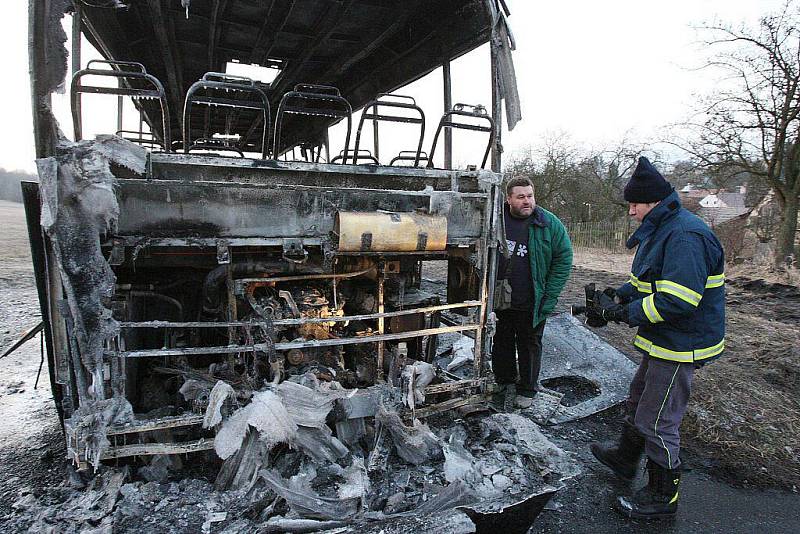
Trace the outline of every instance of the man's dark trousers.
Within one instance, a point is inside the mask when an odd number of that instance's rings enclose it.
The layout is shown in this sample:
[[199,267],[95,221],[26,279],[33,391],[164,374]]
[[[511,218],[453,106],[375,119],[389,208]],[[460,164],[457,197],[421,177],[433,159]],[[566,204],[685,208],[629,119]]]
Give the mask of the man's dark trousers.
[[645,355],[632,381],[626,407],[638,430],[645,439],[645,452],[650,459],[666,469],[677,469],[680,465],[680,445],[679,428],[687,407],[690,394],[694,368],[694,364],[667,361]]
[[533,310],[503,310],[496,312],[497,320],[496,332],[493,339],[492,358],[492,366],[496,382],[501,385],[514,384],[517,380],[517,355],[519,363],[519,381],[518,392],[522,393],[536,391],[538,387],[538,381],[541,365],[542,339],[545,321],[541,321],[534,329],[533,324]]

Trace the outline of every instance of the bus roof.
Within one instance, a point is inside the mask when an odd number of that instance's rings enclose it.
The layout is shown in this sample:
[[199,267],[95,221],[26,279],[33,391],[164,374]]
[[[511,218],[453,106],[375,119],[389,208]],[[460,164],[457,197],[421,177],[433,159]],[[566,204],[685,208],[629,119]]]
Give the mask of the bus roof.
[[[273,125],[281,97],[298,84],[316,84],[336,87],[355,110],[381,94],[395,90],[427,74],[445,62],[476,48],[490,39],[498,0],[183,0],[144,0],[121,3],[128,7],[120,9],[108,8],[109,2],[80,2],[83,31],[90,41],[107,59],[138,62],[163,83],[171,113],[170,128],[172,139],[180,139],[184,98],[190,86],[208,72],[225,72],[229,63],[263,66],[280,71],[270,84],[258,84],[269,100]],[[240,110],[234,120],[214,125],[216,129],[243,136],[243,141],[259,141],[254,132],[258,114],[253,110]],[[302,121],[289,122],[284,128],[287,147],[313,134],[320,135],[330,121],[310,133]],[[154,133],[161,130],[157,102],[141,101]]]

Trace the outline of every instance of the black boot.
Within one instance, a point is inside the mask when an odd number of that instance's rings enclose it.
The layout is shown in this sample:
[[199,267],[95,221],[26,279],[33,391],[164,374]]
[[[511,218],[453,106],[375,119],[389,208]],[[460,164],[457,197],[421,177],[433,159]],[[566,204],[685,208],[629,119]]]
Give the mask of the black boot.
[[629,481],[635,478],[637,469],[644,450],[644,439],[632,424],[626,422],[625,426],[617,444],[605,443],[607,444],[594,443],[590,445],[591,452],[600,462],[608,467],[619,477]]
[[647,465],[648,473],[648,484],[631,497],[617,497],[616,508],[628,517],[636,519],[656,519],[671,518],[675,516],[677,510],[679,494],[680,469],[669,470],[648,459]]

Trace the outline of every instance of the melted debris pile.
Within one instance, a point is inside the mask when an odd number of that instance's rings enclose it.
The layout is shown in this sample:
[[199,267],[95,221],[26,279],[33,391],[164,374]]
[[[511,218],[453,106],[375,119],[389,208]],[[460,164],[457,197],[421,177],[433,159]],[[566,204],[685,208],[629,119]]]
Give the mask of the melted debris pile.
[[[18,513],[13,526],[34,532],[124,532],[159,530],[215,532],[309,532],[337,527],[364,533],[378,527],[385,532],[408,530],[447,532],[473,532],[479,515],[503,513],[505,509],[540,497],[541,507],[564,480],[577,474],[579,468],[565,452],[552,444],[529,418],[516,414],[473,415],[453,420],[449,413],[425,422],[405,422],[398,411],[401,402],[391,388],[380,386],[363,390],[347,390],[335,383],[320,382],[310,373],[254,393],[248,403],[240,405],[240,396],[225,381],[212,385],[190,384],[183,388],[189,398],[200,389],[210,388],[204,426],[217,428],[213,452],[201,453],[183,461],[183,469],[222,463],[215,481],[184,477],[177,457],[156,456],[134,476],[128,468],[103,467],[82,491],[65,486],[49,489],[41,496],[25,495],[14,505]],[[335,434],[332,428],[358,420]]]

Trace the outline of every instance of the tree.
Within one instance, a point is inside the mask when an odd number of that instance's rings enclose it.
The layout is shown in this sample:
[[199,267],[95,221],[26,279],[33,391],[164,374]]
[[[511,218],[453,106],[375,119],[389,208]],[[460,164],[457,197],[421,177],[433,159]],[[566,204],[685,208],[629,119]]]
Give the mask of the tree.
[[588,149],[575,146],[566,134],[548,134],[535,146],[529,147],[507,164],[504,170],[507,177],[527,177],[534,183],[537,203],[552,211],[564,221],[612,221],[627,217],[627,204],[623,198],[623,189],[635,167],[638,157],[645,150],[644,146],[637,146],[625,140],[610,148]]
[[690,161],[678,161],[674,163],[670,173],[664,175],[676,189],[680,190],[685,186],[690,184],[695,187],[701,188],[705,186],[708,177],[700,170],[694,162]]
[[711,174],[718,185],[745,174],[760,179],[772,189],[782,214],[776,234],[775,264],[780,265],[793,261],[800,192],[800,11],[797,0],[788,0],[780,12],[763,16],[756,28],[716,25],[704,27],[709,37],[706,42],[713,55],[707,66],[721,70],[726,75],[720,82],[721,88],[709,98],[698,119],[689,124],[694,135],[680,144]]
[[[623,199],[624,188],[637,164],[639,158],[648,148],[644,145],[638,145],[631,142],[626,138],[615,145],[592,151],[577,166],[578,173],[577,178],[582,181],[587,195],[597,207],[595,218],[601,220],[616,220],[627,216],[627,202]],[[658,163],[658,156],[651,154],[651,159]]]
[[562,217],[567,214],[575,201],[574,164],[577,158],[577,150],[571,143],[567,135],[562,133],[552,133],[543,137],[540,143],[536,147],[529,146],[519,155],[511,160],[504,170],[507,177],[527,177],[534,183],[536,202]]

